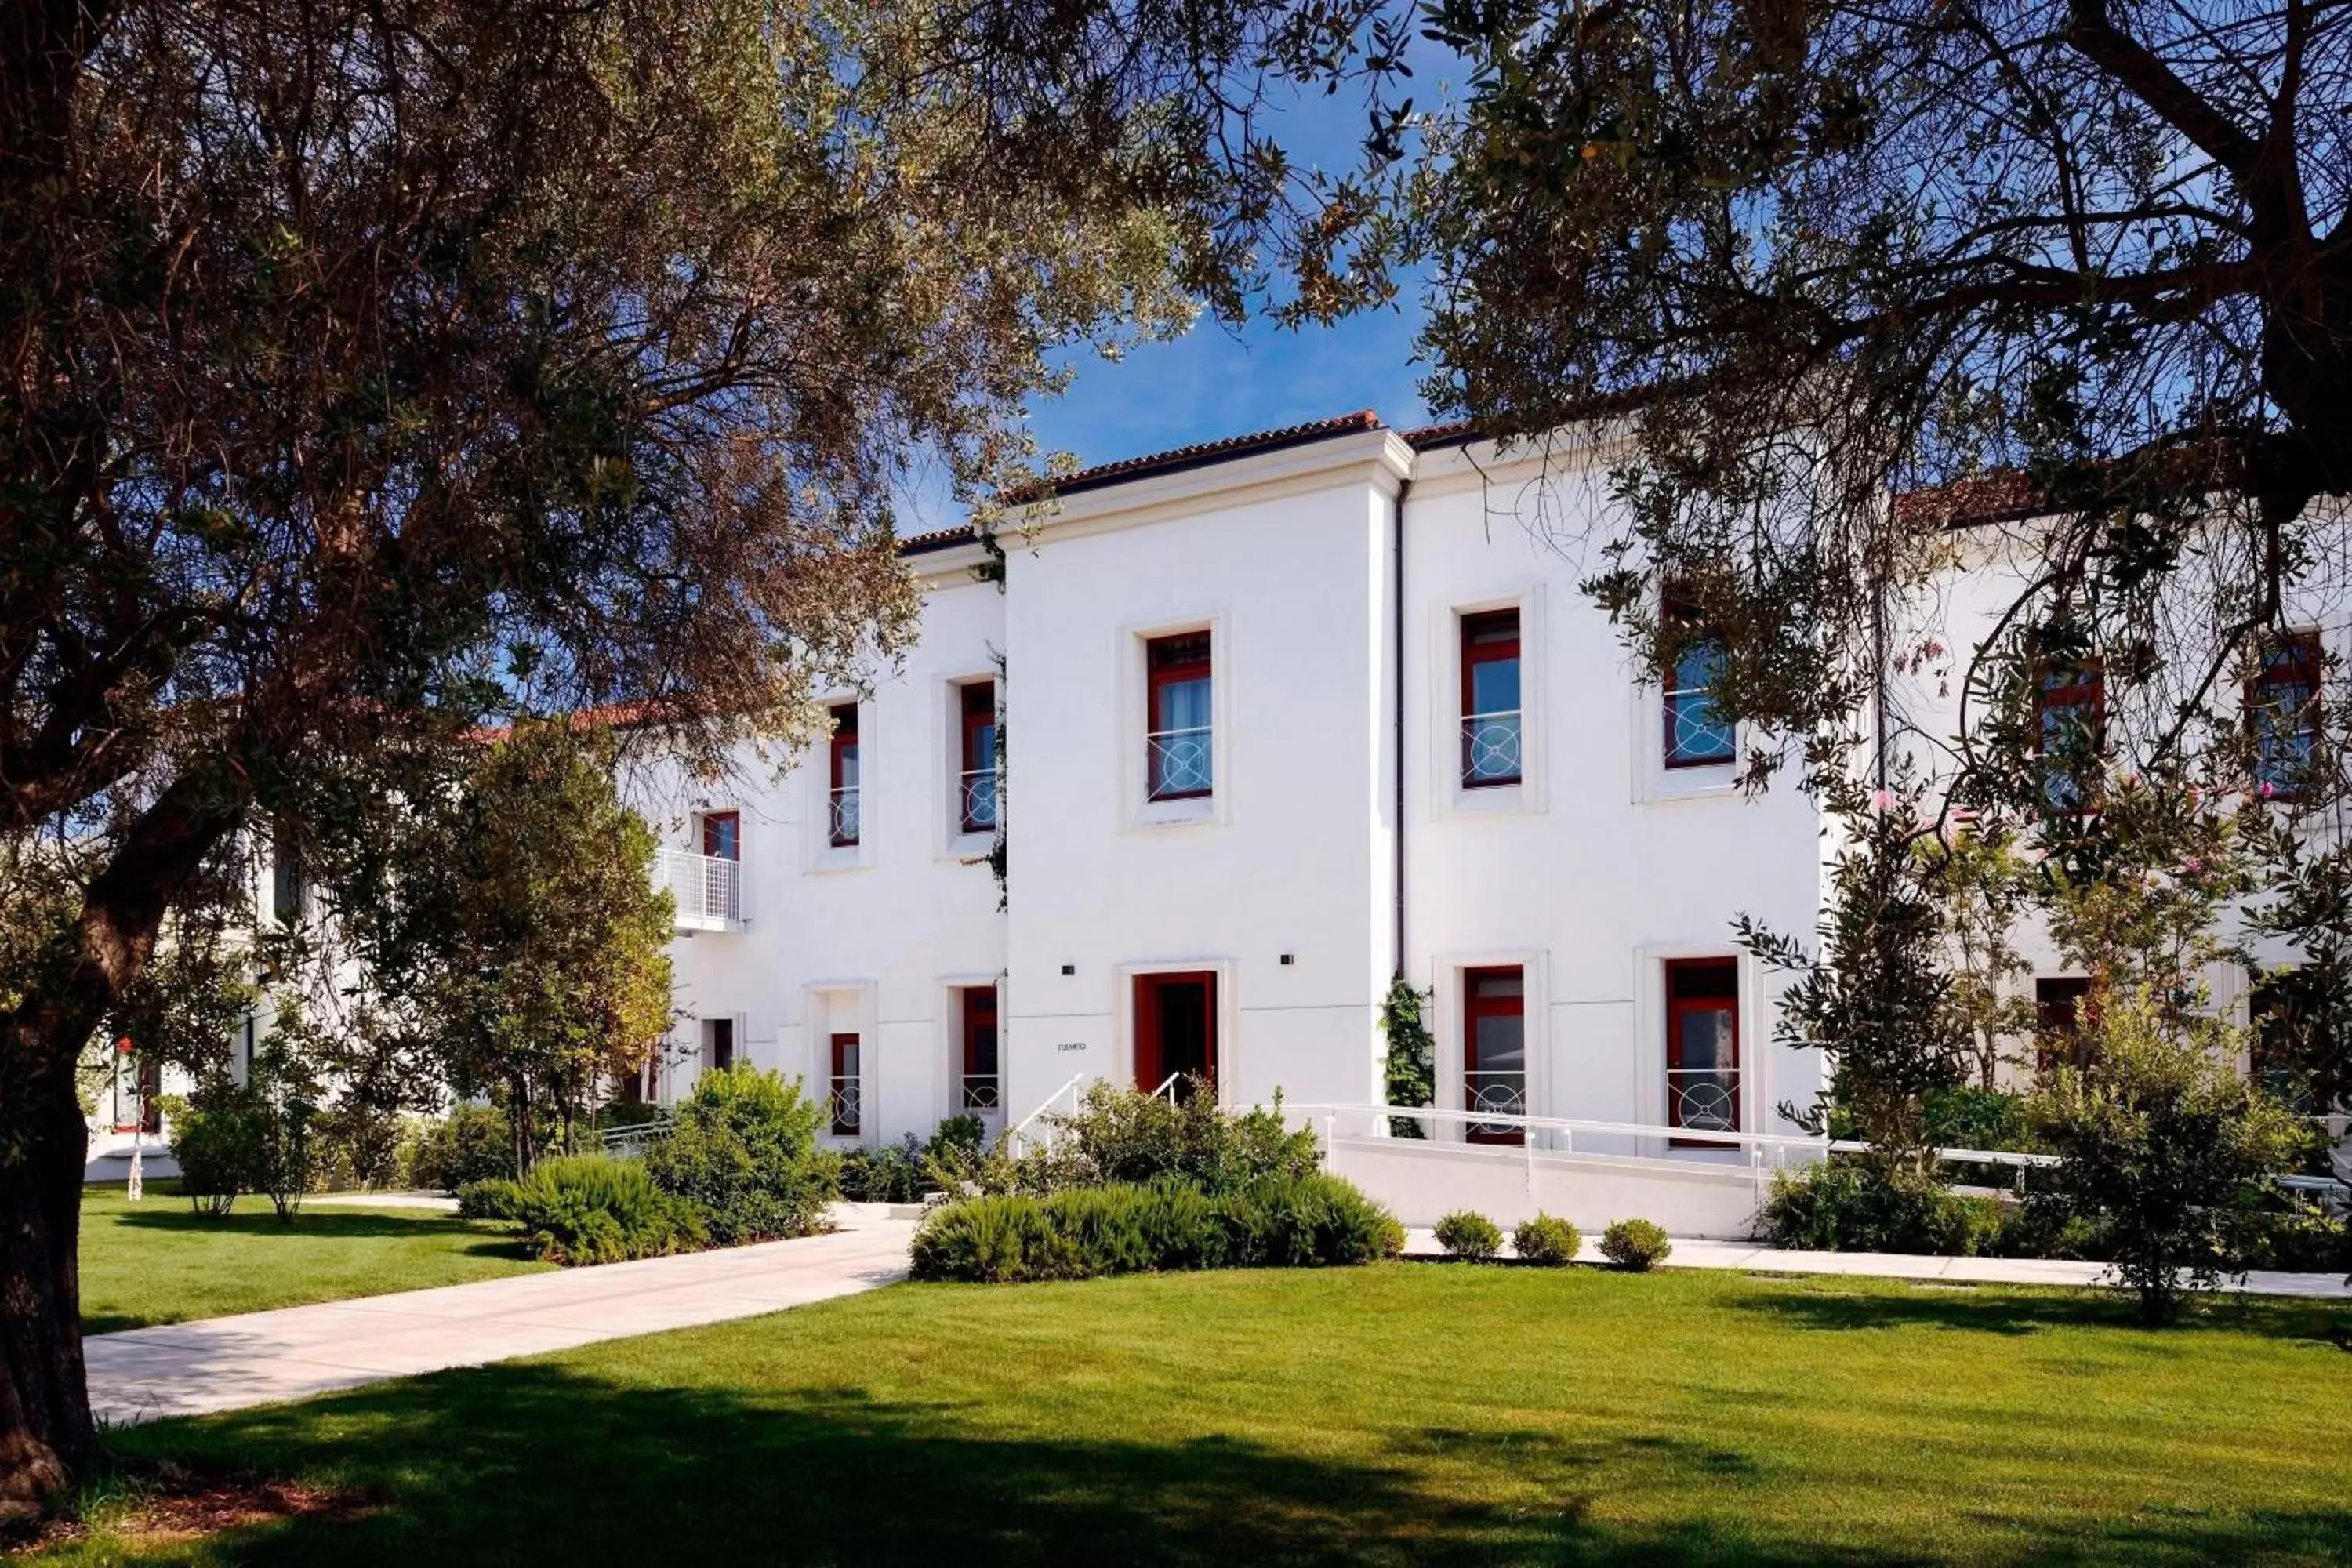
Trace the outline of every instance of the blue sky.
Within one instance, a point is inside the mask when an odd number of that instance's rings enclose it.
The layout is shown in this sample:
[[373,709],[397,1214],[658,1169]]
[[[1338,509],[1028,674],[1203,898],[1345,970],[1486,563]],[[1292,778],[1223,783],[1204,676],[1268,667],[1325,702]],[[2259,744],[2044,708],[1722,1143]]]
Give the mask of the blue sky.
[[[1370,408],[1393,427],[1409,428],[1429,421],[1419,385],[1426,368],[1413,357],[1423,309],[1415,280],[1407,280],[1396,306],[1350,318],[1332,327],[1286,331],[1256,316],[1236,330],[1206,317],[1179,341],[1141,345],[1114,363],[1084,353],[1067,360],[1076,373],[1068,393],[1034,406],[1031,424],[1045,452],[1069,452],[1084,467],[1222,437],[1293,425]],[[1338,169],[1356,163],[1365,125],[1364,100],[1352,92],[1297,96],[1281,114],[1264,122],[1298,164]],[[902,500],[899,532],[905,535],[961,521],[935,471],[919,471]],[[1404,89],[1423,104],[1444,94],[1459,64],[1426,42],[1414,46],[1415,78]]]
[[1237,332],[1205,320],[1181,340],[1142,346],[1117,363],[1079,360],[1074,386],[1065,397],[1039,405],[1032,423],[1044,447],[1071,452],[1085,465],[1370,408],[1401,428],[1427,422],[1418,385],[1424,368],[1412,359],[1419,320],[1418,301],[1407,296],[1399,308],[1352,318],[1329,328],[1286,331],[1255,319]]

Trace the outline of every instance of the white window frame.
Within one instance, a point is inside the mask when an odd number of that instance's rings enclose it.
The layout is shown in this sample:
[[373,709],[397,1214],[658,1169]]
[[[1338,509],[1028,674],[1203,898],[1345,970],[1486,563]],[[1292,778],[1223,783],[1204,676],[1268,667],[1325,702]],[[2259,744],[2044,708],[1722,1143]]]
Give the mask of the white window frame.
[[881,814],[874,784],[878,736],[874,696],[845,691],[819,699],[819,705],[826,710],[853,706],[857,710],[859,750],[859,840],[856,845],[841,846],[831,843],[831,756],[829,733],[814,746],[807,771],[808,826],[804,837],[803,869],[816,873],[871,868],[877,863],[875,847]]
[[[1227,613],[1219,611],[1121,627],[1117,634],[1116,654],[1120,673],[1116,773],[1125,806],[1120,815],[1124,832],[1150,831],[1177,827],[1231,825],[1235,797],[1234,694],[1235,658]],[[1205,631],[1210,637],[1212,789],[1206,796],[1160,801],[1150,800],[1145,757],[1150,721],[1148,663],[1150,643],[1155,638]]]
[[[1739,1056],[1739,1130],[1744,1132],[1764,1132],[1772,1104],[1772,1041],[1764,969],[1759,960],[1723,936],[1703,940],[1642,944],[1634,949],[1634,1047],[1638,1119],[1643,1125],[1663,1127],[1667,1122],[1666,964],[1671,961],[1732,958],[1736,963]],[[1638,1152],[1646,1156],[1747,1162],[1741,1146],[1728,1142],[1705,1147],[1675,1144],[1667,1138],[1644,1138]]]
[[[1433,1102],[1437,1109],[1458,1113],[1466,1111],[1465,1078],[1466,972],[1514,966],[1521,970],[1527,1114],[1532,1117],[1550,1116],[1550,999],[1547,948],[1520,947],[1449,951],[1433,956],[1432,1018],[1435,1021],[1433,1070],[1436,1076]],[[1466,1125],[1449,1120],[1432,1127],[1439,1141],[1466,1142]],[[1542,1136],[1530,1129],[1529,1144],[1543,1148]]]
[[[1492,597],[1465,599],[1433,606],[1429,626],[1431,656],[1429,679],[1430,794],[1438,820],[1542,814],[1548,810],[1548,752],[1551,738],[1545,675],[1547,631],[1543,584],[1530,584]],[[1503,609],[1517,609],[1520,626],[1521,773],[1516,784],[1467,787],[1462,779],[1462,624],[1466,617]]]
[[[933,776],[941,782],[942,808],[937,815],[936,859],[967,861],[989,854],[998,834],[994,831],[966,832],[962,826],[962,694],[969,686],[984,683],[993,686],[1001,755],[1003,733],[1003,694],[1002,679],[993,670],[952,675],[937,683]],[[998,821],[1001,828],[1003,819],[1005,784],[1001,765],[998,771]]]

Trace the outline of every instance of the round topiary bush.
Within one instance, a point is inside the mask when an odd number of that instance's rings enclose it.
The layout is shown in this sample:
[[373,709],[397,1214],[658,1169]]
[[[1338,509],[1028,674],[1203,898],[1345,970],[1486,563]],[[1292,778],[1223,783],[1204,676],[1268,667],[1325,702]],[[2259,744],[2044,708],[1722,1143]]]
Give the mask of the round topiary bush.
[[1619,1268],[1634,1271],[1645,1271],[1671,1256],[1672,1246],[1664,1229],[1653,1222],[1639,1218],[1616,1221],[1606,1228],[1600,1247],[1605,1257]]
[[1581,1236],[1570,1222],[1541,1213],[1517,1226],[1512,1237],[1515,1253],[1522,1262],[1549,1267],[1565,1266],[1574,1260],[1581,1245]]
[[1474,1262],[1489,1260],[1499,1250],[1503,1234],[1491,1219],[1472,1211],[1456,1211],[1442,1217],[1434,1227],[1435,1238],[1451,1257]]

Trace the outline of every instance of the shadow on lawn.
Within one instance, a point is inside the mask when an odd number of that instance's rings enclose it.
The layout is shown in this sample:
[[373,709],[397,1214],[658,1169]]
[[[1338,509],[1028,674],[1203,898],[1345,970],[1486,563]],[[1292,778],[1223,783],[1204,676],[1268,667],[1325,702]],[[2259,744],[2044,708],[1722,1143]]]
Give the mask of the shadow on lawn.
[[477,1223],[436,1211],[419,1210],[411,1217],[403,1214],[352,1212],[340,1207],[302,1209],[289,1221],[281,1221],[266,1202],[256,1207],[243,1208],[224,1215],[200,1215],[185,1207],[158,1207],[109,1216],[101,1224],[134,1228],[211,1236],[234,1235],[342,1239],[393,1237],[411,1238],[436,1234],[483,1234]]
[[[1741,1468],[1712,1462],[1707,1446],[1648,1436],[1628,1439],[1426,1430],[1400,1441],[1387,1462],[1339,1462],[1223,1436],[1154,1442],[1146,1431],[1109,1440],[991,1432],[974,1407],[878,1402],[852,1387],[759,1401],[720,1388],[620,1387],[554,1366],[509,1363],[289,1406],[123,1434],[124,1449],[205,1467],[260,1467],[321,1484],[364,1489],[384,1506],[358,1520],[287,1521],[221,1537],[221,1557],[243,1564],[364,1564],[662,1562],[1234,1563],[1830,1563],[1862,1568],[1933,1561],[1931,1544],[1893,1542],[1867,1552],[1752,1536],[1726,1522],[1710,1489],[1744,1484]],[[2138,1562],[2240,1559],[2257,1550],[2308,1551],[2321,1559],[2352,1550],[2352,1515],[2223,1528],[2209,1518],[2136,1521],[2127,1551],[2109,1538],[2021,1537],[2017,1552]],[[1427,1451],[1508,1466],[1520,1489],[1504,1503],[1453,1495]],[[1690,1521],[1633,1527],[1591,1519],[1601,1495],[1700,1498]]]
[[[1728,1305],[1810,1330],[1838,1331],[1924,1326],[2008,1336],[2027,1335],[2059,1328],[2107,1328],[2147,1333],[2159,1340],[2172,1330],[2146,1328],[2139,1321],[2136,1301],[2119,1292],[2018,1293],[1997,1286],[1967,1288],[1912,1285],[1866,1291],[1811,1282],[1787,1286],[1759,1282],[1754,1288],[1727,1296]],[[2222,1293],[2189,1301],[2177,1329],[2221,1329],[2286,1340],[2327,1340],[2347,1323],[2347,1313],[2337,1304]]]

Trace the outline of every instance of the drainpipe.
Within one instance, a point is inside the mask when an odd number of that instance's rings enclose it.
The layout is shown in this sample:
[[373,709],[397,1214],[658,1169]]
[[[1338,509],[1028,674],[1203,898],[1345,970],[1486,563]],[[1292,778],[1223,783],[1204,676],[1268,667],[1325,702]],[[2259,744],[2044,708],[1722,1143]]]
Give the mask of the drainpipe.
[[1404,650],[1406,620],[1405,594],[1404,509],[1412,480],[1401,477],[1391,504],[1394,689],[1393,692],[1394,767],[1392,812],[1393,971],[1395,979],[1404,979],[1406,957],[1406,852],[1405,795],[1406,756]]

